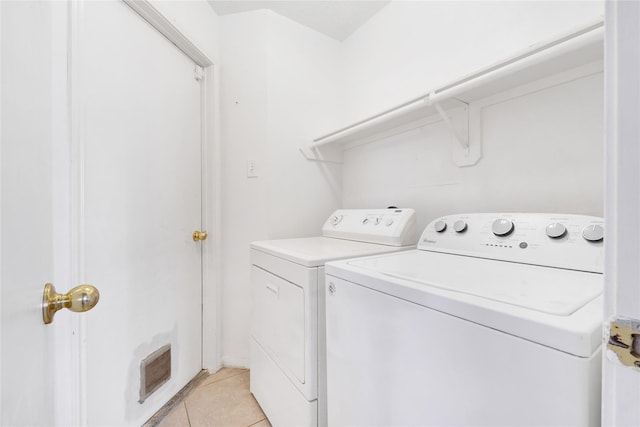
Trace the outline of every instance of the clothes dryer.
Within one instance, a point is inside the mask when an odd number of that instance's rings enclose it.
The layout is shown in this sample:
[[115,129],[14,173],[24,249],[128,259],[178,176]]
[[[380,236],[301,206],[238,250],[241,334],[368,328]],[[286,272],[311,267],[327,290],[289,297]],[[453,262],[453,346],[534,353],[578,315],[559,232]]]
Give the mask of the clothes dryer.
[[424,230],[416,250],[327,263],[327,324],[328,420],[330,426],[378,426],[401,425],[443,426],[597,426],[600,422],[600,376],[603,309],[603,219],[594,217],[559,214],[472,214],[447,216],[434,221]]
[[322,226],[322,236],[305,238],[260,241],[251,243],[252,300],[251,369],[250,389],[272,424],[276,426],[326,426],[326,387],[324,265],[327,261],[413,249],[417,238],[415,227],[415,213],[413,209],[347,209],[334,212]]

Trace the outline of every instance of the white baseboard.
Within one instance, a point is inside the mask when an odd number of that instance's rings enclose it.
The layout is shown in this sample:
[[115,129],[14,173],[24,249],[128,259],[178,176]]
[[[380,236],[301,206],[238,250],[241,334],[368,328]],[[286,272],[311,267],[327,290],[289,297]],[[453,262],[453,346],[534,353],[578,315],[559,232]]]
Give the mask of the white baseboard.
[[223,356],[221,362],[222,366],[225,367],[241,368],[248,369],[249,367],[249,360],[246,358],[239,358],[231,356]]

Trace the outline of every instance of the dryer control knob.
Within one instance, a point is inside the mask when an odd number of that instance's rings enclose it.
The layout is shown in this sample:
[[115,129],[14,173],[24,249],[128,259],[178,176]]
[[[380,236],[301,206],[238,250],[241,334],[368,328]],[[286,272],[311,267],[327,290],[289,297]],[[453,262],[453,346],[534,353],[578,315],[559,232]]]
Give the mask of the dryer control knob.
[[462,220],[459,220],[455,222],[453,226],[454,230],[458,233],[462,233],[462,232],[466,231],[467,227],[467,223],[466,222]]
[[330,221],[333,226],[335,226],[340,223],[343,218],[343,216],[341,215],[335,215],[331,217]]
[[493,221],[492,226],[492,232],[497,236],[507,236],[513,232],[514,226],[513,222],[508,219],[500,218]]
[[567,230],[566,228],[563,224],[557,223],[552,223],[547,226],[545,230],[546,235],[551,238],[560,238],[566,235]]
[[604,228],[600,225],[595,224],[591,225],[585,227],[582,231],[582,235],[584,239],[588,241],[595,242],[603,240],[604,234]]
[[445,231],[447,227],[447,223],[441,220],[437,220],[434,225],[435,231],[439,233]]
[[385,225],[387,226],[391,226],[394,222],[393,218],[387,218],[385,221]]
[[370,221],[370,219],[365,217],[361,222],[363,225],[367,225]]

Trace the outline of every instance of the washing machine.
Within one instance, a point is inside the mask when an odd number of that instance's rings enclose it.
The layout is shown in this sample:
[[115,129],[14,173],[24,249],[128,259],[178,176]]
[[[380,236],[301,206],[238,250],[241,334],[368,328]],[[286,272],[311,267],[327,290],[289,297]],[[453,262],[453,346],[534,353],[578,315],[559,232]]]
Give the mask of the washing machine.
[[326,318],[328,401],[328,424],[334,426],[598,426],[600,422],[601,349],[603,316],[603,219],[595,217],[559,214],[502,213],[453,215],[439,218],[426,227],[415,250],[326,264]]
[[251,243],[252,314],[250,371],[250,389],[273,426],[327,426],[326,389],[324,265],[327,261],[413,249],[417,239],[414,209],[388,209],[349,209],[337,210],[327,219],[322,228],[322,236],[303,238],[260,241]]

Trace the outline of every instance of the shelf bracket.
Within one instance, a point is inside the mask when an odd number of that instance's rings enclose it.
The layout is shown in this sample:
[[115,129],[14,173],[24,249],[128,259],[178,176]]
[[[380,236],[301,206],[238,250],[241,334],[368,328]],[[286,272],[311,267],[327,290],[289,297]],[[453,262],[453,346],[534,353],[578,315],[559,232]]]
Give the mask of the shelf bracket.
[[307,161],[315,162],[320,163],[335,164],[340,165],[344,163],[340,160],[338,160],[323,158],[318,148],[313,148],[306,146],[302,145],[299,149],[300,152]]
[[467,119],[463,125],[464,128],[462,132],[458,131],[447,114],[443,109],[439,103],[435,103],[434,106],[440,116],[453,136],[467,154],[469,151],[469,144],[468,121],[468,110],[469,106],[465,102],[463,109]]
[[480,140],[476,137],[473,141],[470,137],[470,105],[467,103],[458,99],[461,106],[451,110],[449,115],[438,102],[432,104],[448,129],[456,143],[453,147],[453,160],[456,165],[460,167],[471,166],[477,163],[480,158]]

